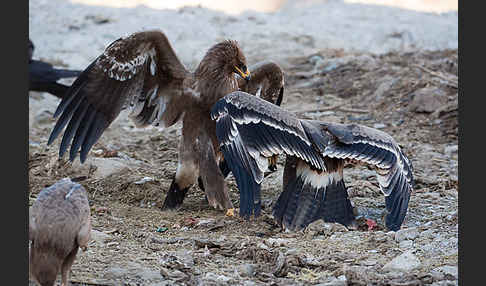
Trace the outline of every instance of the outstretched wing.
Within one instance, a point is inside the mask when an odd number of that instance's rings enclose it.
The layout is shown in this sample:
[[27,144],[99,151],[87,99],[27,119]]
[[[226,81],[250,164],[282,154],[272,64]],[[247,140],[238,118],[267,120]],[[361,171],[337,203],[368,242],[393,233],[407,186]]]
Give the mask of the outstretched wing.
[[[313,182],[315,189],[326,187],[330,184],[329,176],[333,174],[340,163],[334,160],[358,160],[377,167],[377,174],[380,187],[386,197],[386,205],[388,212],[386,224],[389,229],[396,230],[400,228],[406,213],[412,188],[412,166],[392,137],[381,131],[363,126],[326,123],[318,121],[301,120],[277,106],[243,92],[233,92],[217,102],[212,111],[212,118],[216,120],[216,130],[221,149],[234,175],[240,191],[240,215],[248,217],[253,213],[258,216],[260,197],[260,186],[267,163],[266,158],[276,154],[284,153],[298,158],[307,165],[303,180]],[[345,190],[343,186],[338,189]],[[347,196],[343,196],[345,202]],[[335,214],[329,214],[330,218]]]
[[263,61],[254,65],[249,68],[251,75],[251,80],[247,81],[242,78],[238,78],[238,85],[240,90],[254,95],[274,104],[280,106],[283,98],[284,86],[284,73],[280,66],[271,61]]
[[235,177],[240,193],[240,216],[247,218],[253,214],[258,215],[260,210],[260,185],[268,165],[268,158],[273,155],[284,154],[295,156],[310,164],[314,168],[323,170],[325,166],[321,156],[309,139],[300,120],[296,118],[290,113],[273,104],[244,92],[236,91],[225,96],[214,105],[211,112],[212,119],[216,121],[216,133],[223,155]]
[[322,150],[322,155],[333,158],[357,160],[376,167],[377,173],[377,179],[381,190],[386,197],[386,206],[388,213],[386,219],[387,228],[391,230],[398,230],[403,222],[406,214],[411,193],[413,189],[413,177],[412,173],[413,169],[412,164],[392,137],[383,131],[356,124],[321,123],[319,123],[323,131],[331,135],[336,139],[331,142]]
[[161,123],[166,126],[174,124],[180,117],[183,112],[182,96],[182,83],[188,73],[177,57],[166,37],[161,31],[147,31],[133,34],[128,37],[119,39],[110,44],[103,53],[86,68],[71,86],[55,112],[54,117],[60,116],[48,140],[48,145],[53,142],[67,124],[60,146],[59,156],[63,156],[70,144],[70,160],[74,161],[80,148],[80,161],[84,162],[90,149],[100,137],[104,131],[114,120],[125,107],[129,106],[133,109],[130,115],[138,126]]

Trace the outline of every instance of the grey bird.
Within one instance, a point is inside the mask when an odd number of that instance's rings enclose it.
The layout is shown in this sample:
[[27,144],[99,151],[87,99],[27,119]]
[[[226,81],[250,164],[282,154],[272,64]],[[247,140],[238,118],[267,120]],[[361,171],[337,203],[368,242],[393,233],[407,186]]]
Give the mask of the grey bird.
[[72,182],[69,178],[65,178],[42,190],[29,210],[29,239],[31,243],[29,258],[29,272],[34,281],[43,286],[53,286],[60,270],[62,286],[67,286],[71,267],[75,260],[79,248],[86,250],[90,239],[91,225],[89,201],[85,189],[79,184]]
[[[181,205],[189,189],[198,181],[204,190],[209,204],[216,209],[228,210],[230,215],[233,209],[219,164],[223,159],[217,147],[215,124],[210,117],[210,110],[214,103],[228,93],[244,88],[253,75],[261,84],[266,100],[278,99],[283,92],[283,72],[276,64],[269,62],[259,67],[254,72],[247,68],[246,58],[235,40],[226,40],[216,44],[210,48],[194,72],[189,72],[178,59],[165,34],[158,30],[135,33],[125,38],[121,38],[111,43],[100,56],[91,63],[75,81],[55,111],[54,117],[60,116],[49,137],[48,144],[51,144],[62,131],[66,127],[60,146],[59,154],[61,158],[70,145],[70,161],[74,160],[80,150],[80,161],[85,162],[89,151],[108,127],[124,108],[131,108],[130,117],[138,127],[152,125],[168,127],[182,120],[182,136],[179,143],[178,166],[164,202],[163,209],[172,209]],[[267,82],[275,80],[266,75],[269,69],[276,75],[278,88],[274,90],[274,85]],[[237,76],[243,79],[243,83],[238,83]]]
[[273,215],[277,223],[287,230],[300,230],[319,219],[329,222],[337,222],[347,226],[356,225],[355,216],[343,181],[343,168],[346,162],[353,160],[367,164],[375,168],[379,186],[384,195],[387,213],[385,223],[388,230],[399,230],[404,220],[413,186],[412,165],[393,138],[383,131],[356,124],[343,124],[300,119],[293,114],[275,105],[244,92],[235,91],[221,99],[212,108],[211,115],[216,124],[216,131],[220,148],[228,165],[236,180],[240,194],[240,216],[247,218],[260,215],[261,205],[261,196],[260,191],[265,172],[268,168],[268,158],[275,155],[287,155],[283,177],[283,189],[273,208]]

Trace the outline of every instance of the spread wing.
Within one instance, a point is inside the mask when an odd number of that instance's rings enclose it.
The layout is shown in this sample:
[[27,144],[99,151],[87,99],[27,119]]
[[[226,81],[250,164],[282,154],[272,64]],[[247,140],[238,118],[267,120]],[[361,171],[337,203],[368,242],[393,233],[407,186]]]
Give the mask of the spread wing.
[[284,73],[280,66],[271,61],[263,61],[254,65],[249,68],[251,75],[251,80],[247,81],[242,78],[238,78],[238,85],[240,90],[254,95],[274,104],[280,106],[283,98],[284,86]]
[[382,131],[364,126],[355,124],[348,125],[335,123],[321,123],[319,124],[325,132],[329,132],[334,138],[325,148],[322,152],[323,156],[334,158],[357,160],[376,167],[376,173],[378,182],[381,190],[386,198],[386,206],[388,213],[386,219],[386,224],[389,230],[395,230],[399,229],[404,219],[406,214],[411,193],[413,189],[413,169],[412,164],[392,137],[386,133]]
[[290,113],[273,104],[244,92],[238,91],[226,95],[213,106],[211,114],[213,120],[216,120],[216,133],[223,155],[235,177],[240,193],[240,216],[247,218],[253,214],[258,215],[260,210],[260,185],[268,165],[268,158],[273,155],[284,154],[296,156],[317,169],[325,168],[322,158],[308,137],[300,120],[296,118]]
[[260,193],[260,184],[263,178],[263,172],[266,168],[266,158],[274,154],[285,154],[297,157],[319,173],[319,170],[328,171],[332,166],[325,165],[331,162],[328,158],[334,158],[343,160],[354,159],[377,167],[377,176],[380,187],[386,197],[386,205],[389,212],[387,216],[387,228],[396,229],[400,227],[407,211],[408,203],[412,189],[412,166],[392,137],[381,131],[359,125],[332,124],[323,122],[298,119],[292,114],[272,104],[243,92],[233,92],[217,102],[212,111],[212,118],[216,120],[216,130],[221,149],[236,179],[240,193],[240,215],[247,216],[251,215],[254,209],[258,216]]
[[62,157],[70,144],[70,161],[74,160],[80,149],[80,161],[84,162],[90,149],[124,108],[131,107],[132,111],[130,116],[138,126],[162,123],[165,127],[173,124],[180,118],[184,111],[181,102],[183,80],[187,77],[188,73],[177,57],[166,37],[161,31],[148,31],[133,34],[128,37],[119,39],[110,44],[101,55],[86,68],[71,86],[55,112],[54,117],[60,116],[48,140],[48,145],[53,142],[67,124],[60,146],[59,155]]

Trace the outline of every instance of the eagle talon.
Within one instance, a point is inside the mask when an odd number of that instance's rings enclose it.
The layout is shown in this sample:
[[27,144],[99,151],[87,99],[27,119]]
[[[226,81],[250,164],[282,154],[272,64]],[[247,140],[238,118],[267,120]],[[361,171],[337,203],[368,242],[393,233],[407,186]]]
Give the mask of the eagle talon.
[[229,217],[234,217],[234,208],[230,208],[232,209],[227,209],[226,213],[224,214]]

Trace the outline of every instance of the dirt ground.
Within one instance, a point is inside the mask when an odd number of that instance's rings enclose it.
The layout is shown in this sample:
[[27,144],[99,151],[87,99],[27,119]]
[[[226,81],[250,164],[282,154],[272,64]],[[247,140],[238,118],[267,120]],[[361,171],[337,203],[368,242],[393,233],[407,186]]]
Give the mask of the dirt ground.
[[[271,218],[271,209],[282,187],[283,158],[279,158],[278,171],[267,177],[262,186],[264,205],[261,217],[246,222],[238,217],[226,217],[222,212],[210,208],[205,201],[203,192],[196,186],[191,189],[182,207],[175,211],[160,211],[161,206],[177,166],[177,148],[180,124],[165,130],[136,128],[125,116],[121,116],[104,134],[92,150],[85,164],[69,163],[66,158],[58,159],[59,139],[51,147],[45,144],[55,122],[52,118],[53,111],[45,110],[32,119],[29,132],[29,188],[31,204],[41,189],[64,177],[75,179],[88,190],[92,213],[93,235],[87,251],[79,253],[71,271],[72,285],[408,285],[457,285],[458,243],[458,85],[458,50],[388,53],[380,55],[329,50],[301,57],[288,58],[289,67],[285,71],[285,94],[282,106],[304,118],[343,123],[357,123],[381,129],[392,135],[412,161],[414,169],[415,187],[404,224],[399,232],[387,232],[381,219],[384,208],[384,198],[378,187],[373,170],[363,166],[348,166],[345,170],[345,180],[352,203],[363,217],[375,219],[378,224],[373,230],[368,230],[362,218],[360,230],[350,231],[337,224],[316,222],[300,233],[282,233]],[[238,192],[234,179],[230,174],[227,181],[234,206],[238,207]],[[390,261],[405,254],[401,264],[402,270],[390,270]],[[30,102],[45,100],[51,95],[30,92]]]

